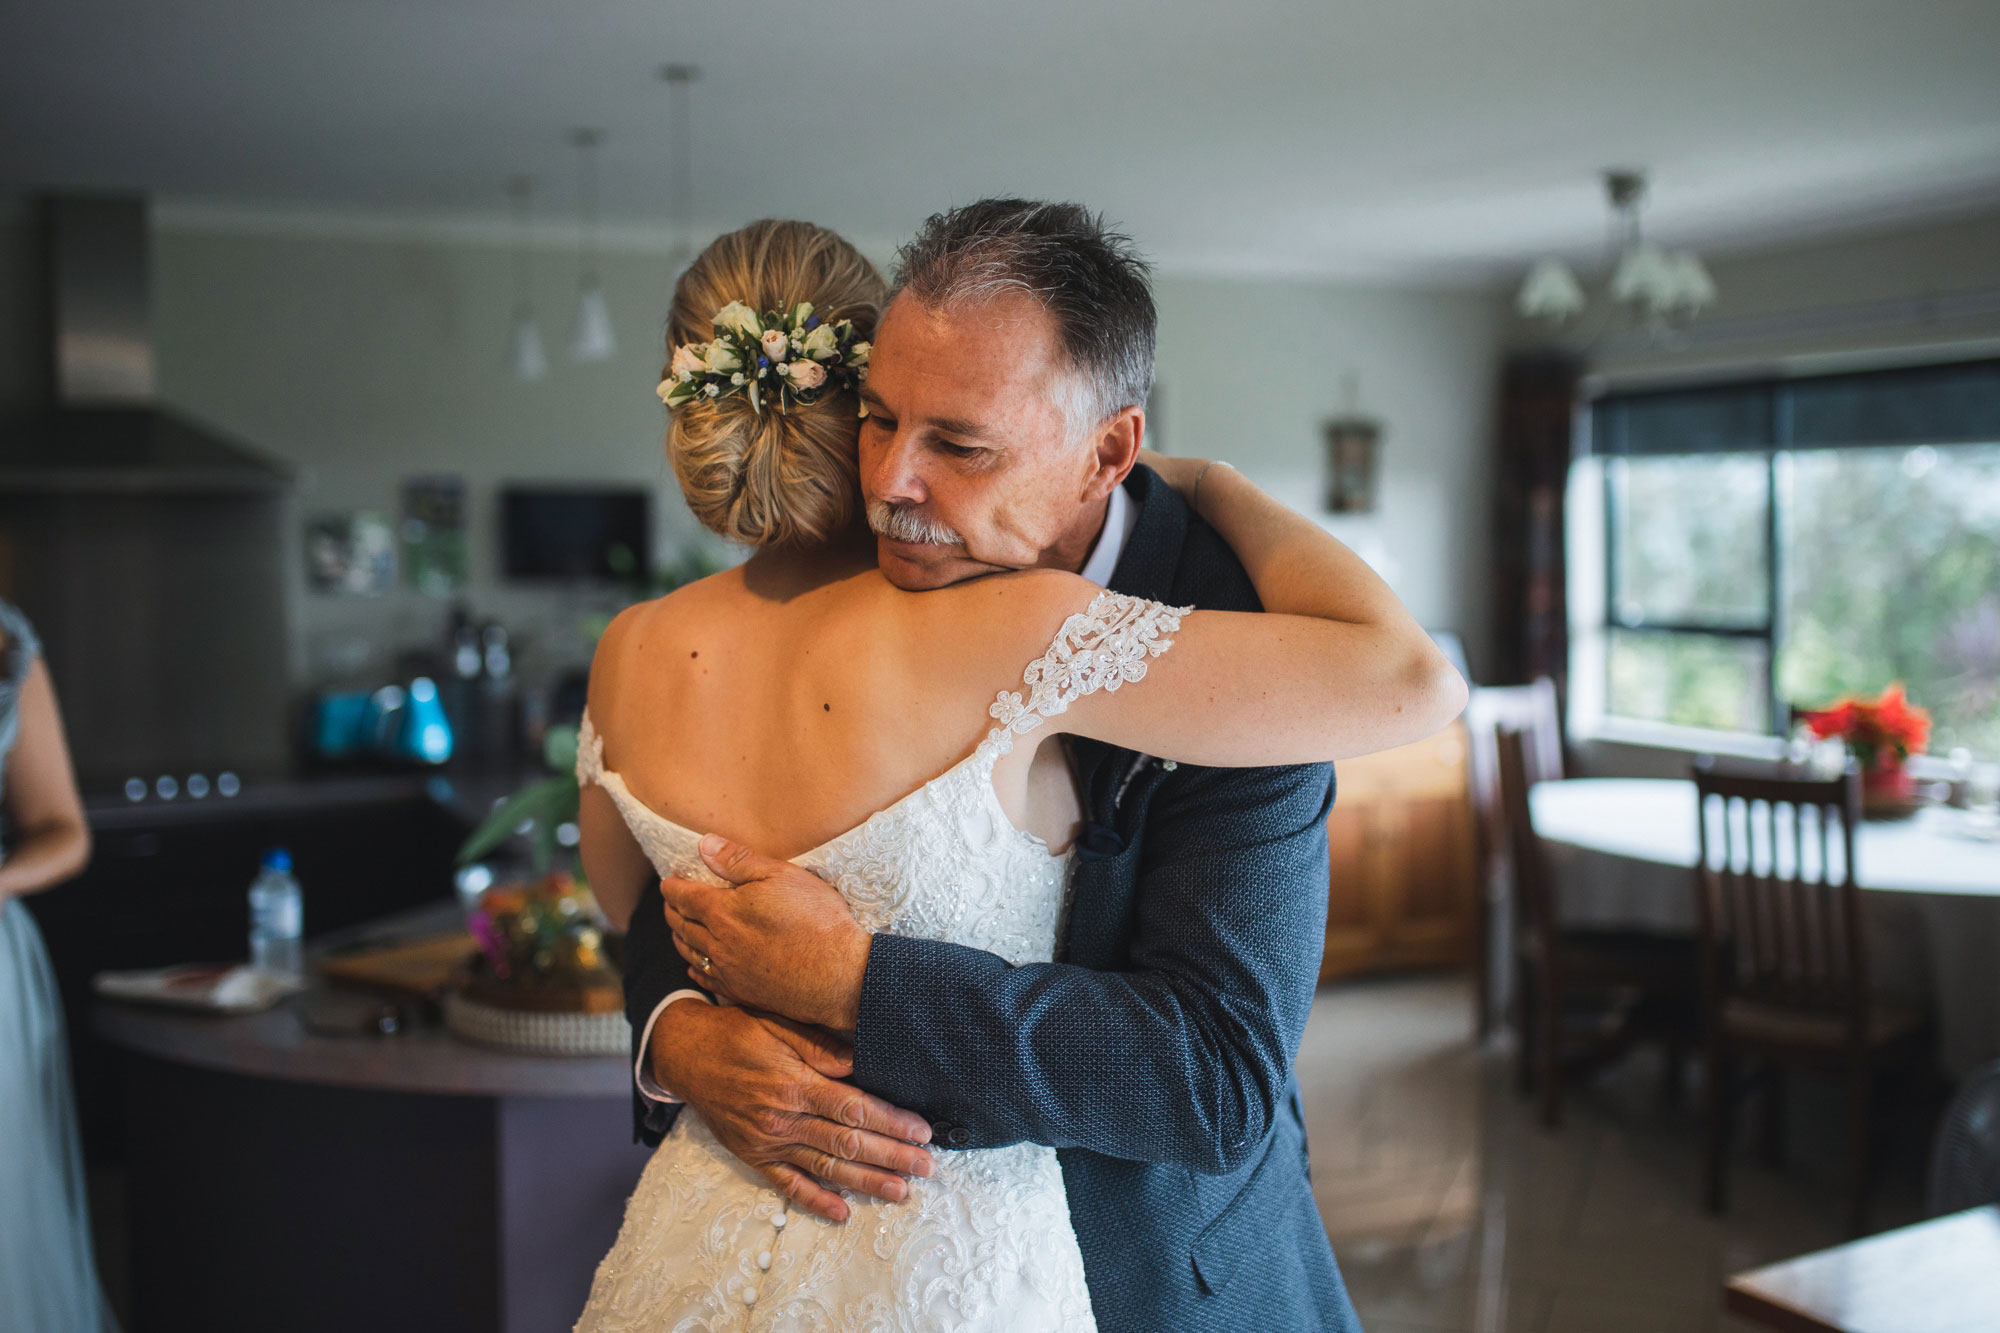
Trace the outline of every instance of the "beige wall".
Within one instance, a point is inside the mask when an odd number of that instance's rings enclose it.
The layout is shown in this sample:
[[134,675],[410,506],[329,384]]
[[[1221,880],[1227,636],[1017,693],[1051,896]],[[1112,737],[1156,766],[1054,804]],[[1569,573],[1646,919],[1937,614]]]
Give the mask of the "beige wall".
[[[1492,293],[1373,288],[1295,281],[1168,278],[1159,283],[1158,393],[1163,441],[1171,452],[1226,458],[1294,507],[1318,518],[1380,571],[1426,626],[1463,634],[1476,675],[1485,662],[1488,639],[1485,557],[1491,502],[1490,423],[1505,304]],[[1378,512],[1363,517],[1321,514],[1324,469],[1321,423],[1342,411],[1342,378],[1357,375],[1361,409],[1384,423]]]
[[[299,467],[298,517],[321,508],[395,510],[402,476],[453,472],[470,483],[471,606],[529,632],[531,670],[581,658],[588,597],[510,587],[497,579],[496,487],[509,479],[627,482],[655,488],[662,550],[699,537],[660,455],[661,411],[653,395],[670,264],[662,251],[612,251],[601,266],[622,348],[614,361],[579,367],[565,358],[575,262],[565,249],[534,252],[534,291],[553,368],[547,380],[523,385],[508,373],[504,356],[513,289],[505,236],[333,232],[177,222],[170,216],[154,229],[153,316],[163,398]],[[1478,571],[1488,508],[1487,423],[1503,306],[1490,295],[1170,276],[1159,279],[1162,439],[1173,451],[1224,456],[1307,512],[1317,512],[1322,467],[1319,423],[1339,409],[1341,373],[1358,372],[1363,406],[1387,423],[1381,513],[1327,524],[1380,567],[1428,626],[1466,632],[1477,664],[1487,632]],[[448,604],[407,591],[367,600],[307,592],[293,554],[295,669],[301,681],[387,669],[397,647],[429,643],[441,632]],[[0,352],[34,344],[20,245],[0,245]],[[0,365],[0,394],[31,376]]]
[[[169,215],[154,231],[154,316],[163,397],[300,467],[299,512],[364,507],[393,513],[402,476],[454,472],[471,483],[471,606],[527,630],[530,666],[580,659],[590,598],[507,586],[496,579],[495,491],[506,480],[621,481],[655,488],[660,549],[699,539],[659,455],[660,411],[651,393],[670,263],[661,249],[611,249],[601,263],[623,347],[614,361],[581,367],[564,358],[575,267],[563,247],[534,251],[534,290],[554,368],[547,380],[524,386],[508,374],[503,350],[513,292],[506,234],[189,221]],[[1323,467],[1320,422],[1340,410],[1342,375],[1358,375],[1362,408],[1386,423],[1380,513],[1322,520],[1380,568],[1426,624],[1464,633],[1477,670],[1488,642],[1484,555],[1491,491],[1489,439],[1493,374],[1502,347],[1531,345],[1539,335],[1507,317],[1505,293],[1170,275],[1160,277],[1159,438],[1171,451],[1226,457],[1301,509],[1317,514]],[[2000,217],[1987,217],[1717,258],[1721,302],[1677,347],[1613,338],[1596,347],[1598,367],[1621,374],[1774,364],[1791,357],[2000,336],[2000,303],[1979,314],[1981,295],[2000,293]],[[307,593],[295,568],[295,662],[301,679],[386,668],[395,648],[434,639],[449,608],[412,592],[360,600]],[[0,205],[0,404],[28,393],[39,346],[24,212]]]
[[[575,271],[565,254],[538,251],[530,261],[550,374],[527,384],[510,375],[505,354],[513,297],[509,250],[483,242],[206,232],[168,228],[155,234],[154,321],[163,398],[299,467],[298,511],[369,509],[395,514],[403,477],[455,473],[467,482],[470,577],[465,599],[479,616],[496,615],[525,638],[523,667],[531,672],[581,661],[588,650],[581,626],[590,611],[608,606],[606,595],[508,585],[499,578],[498,490],[509,481],[637,484],[654,490],[656,555],[695,539],[699,531],[681,503],[661,453],[662,410],[651,389],[660,373],[659,327],[670,270],[660,255],[610,254],[600,266],[621,344],[611,361],[579,366],[565,356]],[[302,678],[387,671],[397,649],[441,636],[449,603],[407,590],[367,599],[310,592],[294,574]]]

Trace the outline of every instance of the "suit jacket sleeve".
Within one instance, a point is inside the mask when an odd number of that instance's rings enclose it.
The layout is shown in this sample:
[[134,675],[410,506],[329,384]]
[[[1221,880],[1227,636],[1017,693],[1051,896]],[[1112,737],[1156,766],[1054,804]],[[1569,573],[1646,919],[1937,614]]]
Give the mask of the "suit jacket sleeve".
[[1332,766],[1230,770],[1185,768],[1164,778],[1153,795],[1142,842],[1121,853],[1142,858],[1132,901],[1136,915],[1126,970],[1104,971],[1060,963],[1012,966],[993,954],[942,942],[878,934],[867,964],[856,1035],[855,1082],[892,1102],[970,1131],[957,1146],[990,1147],[1023,1140],[1216,1174],[1242,1167],[1263,1142],[1285,1094],[1316,984],[1328,895],[1326,817],[1332,801]]
[[[624,990],[627,1016],[631,1026],[632,1063],[635,1068],[643,1053],[638,1049],[648,1021],[659,1004],[673,991],[696,988],[686,965],[673,946],[664,916],[664,903],[657,881],[647,880],[627,929],[624,959]],[[635,1140],[656,1146],[670,1129],[681,1108],[679,1104],[660,1103],[642,1095],[635,1084],[633,1091]]]

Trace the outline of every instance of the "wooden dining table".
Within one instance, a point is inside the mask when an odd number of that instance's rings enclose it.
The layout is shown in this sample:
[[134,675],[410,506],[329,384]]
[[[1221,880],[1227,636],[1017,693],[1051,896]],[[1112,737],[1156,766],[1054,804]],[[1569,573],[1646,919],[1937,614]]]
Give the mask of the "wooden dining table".
[[[1936,1007],[1942,1065],[1956,1075],[2000,1055],[2000,885],[2000,840],[1986,837],[1981,823],[1966,811],[1932,806],[1900,820],[1864,821],[1856,831],[1855,870],[1870,917],[1871,962],[1885,989]],[[1693,933],[1697,919],[1691,875],[1699,854],[1695,788],[1690,780],[1589,778],[1539,782],[1529,792],[1533,826],[1549,849],[1563,919],[1578,925],[1642,927],[1666,933]]]
[[1724,1287],[1724,1309],[1760,1326],[1788,1333],[1990,1333],[2000,1326],[2000,1205],[1989,1205],[1888,1232],[1730,1277]]

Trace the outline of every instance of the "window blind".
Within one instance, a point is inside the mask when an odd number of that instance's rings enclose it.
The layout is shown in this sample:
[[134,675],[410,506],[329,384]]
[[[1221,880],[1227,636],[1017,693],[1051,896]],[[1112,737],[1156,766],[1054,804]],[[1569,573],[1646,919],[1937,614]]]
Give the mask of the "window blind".
[[1589,405],[1589,452],[1602,455],[1641,456],[1831,448],[2000,443],[2000,358],[1947,364],[1604,395]]

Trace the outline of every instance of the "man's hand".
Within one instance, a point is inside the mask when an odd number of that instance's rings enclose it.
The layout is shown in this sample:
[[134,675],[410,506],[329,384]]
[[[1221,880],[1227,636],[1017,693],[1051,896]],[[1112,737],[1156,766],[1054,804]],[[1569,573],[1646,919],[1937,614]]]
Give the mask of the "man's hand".
[[855,921],[837,890],[802,867],[763,856],[711,833],[700,843],[704,862],[730,885],[720,887],[672,877],[661,882],[668,925],[695,981],[720,997],[811,1025],[848,1033],[855,1028],[872,936]]
[[848,1204],[828,1186],[855,1190],[894,1202],[906,1198],[909,1186],[900,1174],[929,1176],[934,1168],[928,1151],[919,1145],[930,1140],[929,1123],[838,1080],[852,1072],[851,1054],[827,1037],[773,1016],[691,1001],[674,1004],[654,1027],[649,1055],[655,1079],[697,1111],[721,1144],[764,1176],[794,1205],[838,1222],[848,1219]]

